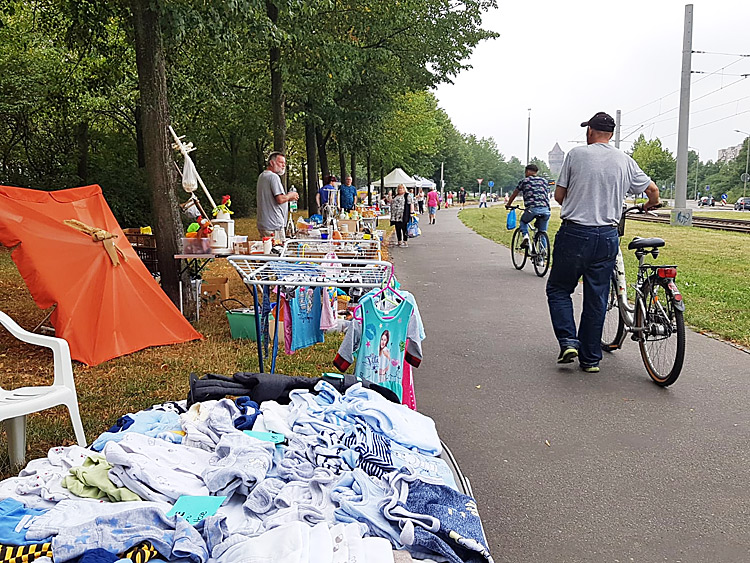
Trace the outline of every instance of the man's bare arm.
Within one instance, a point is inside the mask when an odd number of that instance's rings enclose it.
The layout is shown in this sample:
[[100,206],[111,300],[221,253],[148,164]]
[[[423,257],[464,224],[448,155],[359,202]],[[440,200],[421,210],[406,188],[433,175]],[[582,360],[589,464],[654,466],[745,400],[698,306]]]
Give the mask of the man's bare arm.
[[562,205],[567,193],[567,188],[562,186],[557,185],[559,186],[556,186],[554,197],[557,202],[561,205]]

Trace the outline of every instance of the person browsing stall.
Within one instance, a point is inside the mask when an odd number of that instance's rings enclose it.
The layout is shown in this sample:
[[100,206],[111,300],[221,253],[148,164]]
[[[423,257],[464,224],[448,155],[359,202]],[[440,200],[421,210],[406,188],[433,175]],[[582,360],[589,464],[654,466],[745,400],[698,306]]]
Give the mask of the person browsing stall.
[[267,167],[258,177],[256,192],[257,215],[256,219],[257,227],[260,237],[267,237],[271,236],[278,240],[285,240],[285,226],[287,221],[288,207],[288,202],[298,200],[300,195],[296,192],[286,193],[280,179],[286,172],[286,158],[282,152],[273,152],[269,155]]
[[355,208],[357,196],[357,187],[352,185],[352,179],[351,175],[346,176],[344,185],[340,186],[339,190],[341,207],[344,211],[349,212]]
[[538,176],[538,167],[532,163],[525,167],[525,178],[520,181],[517,187],[512,193],[505,207],[509,209],[517,196],[520,192],[523,197],[525,210],[521,217],[519,227],[523,235],[521,247],[525,248],[529,246],[528,224],[535,219],[537,227],[540,232],[546,232],[550,216],[550,208],[548,190],[548,181]]
[[316,195],[316,201],[320,210],[328,203],[329,199],[333,198],[331,202],[332,204],[336,204],[336,196],[332,195],[338,190],[335,186],[337,179],[335,175],[331,175],[324,178],[325,185],[319,189]]
[[[659,205],[659,192],[656,185],[630,156],[609,144],[615,128],[615,120],[607,113],[599,112],[580,126],[586,127],[587,145],[573,148],[566,156],[556,185],[555,200],[562,205],[560,215],[562,223],[555,239],[551,271],[546,288],[551,321],[560,349],[557,363],[570,363],[578,356],[581,370],[591,373],[599,372],[602,353],[600,344],[610,283],[619,246],[617,226],[626,194],[645,193],[648,198],[646,209]],[[583,306],[578,331],[575,323],[571,295],[583,277]]]

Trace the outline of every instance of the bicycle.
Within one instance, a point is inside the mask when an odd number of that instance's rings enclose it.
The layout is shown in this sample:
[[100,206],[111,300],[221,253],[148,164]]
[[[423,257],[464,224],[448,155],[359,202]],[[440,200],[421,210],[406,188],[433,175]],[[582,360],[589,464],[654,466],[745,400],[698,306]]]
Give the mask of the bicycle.
[[[523,239],[523,234],[519,227],[514,231],[511,244],[511,256],[514,267],[518,270],[522,270],[524,267],[528,258],[531,258],[537,276],[544,277],[548,271],[550,266],[550,239],[546,231],[540,231],[532,226],[532,223],[536,223],[539,219],[528,224],[530,232],[530,244],[527,246],[521,246]],[[508,207],[509,210],[519,209],[520,206],[517,205]]]
[[[675,283],[677,265],[653,265],[645,262],[647,256],[658,257],[660,247],[665,246],[665,240],[658,238],[645,238],[635,237],[628,245],[628,250],[634,250],[639,263],[636,283],[633,287],[635,291],[635,299],[632,306],[628,299],[623,256],[619,249],[611,281],[601,342],[603,351],[612,352],[621,348],[627,333],[631,333],[631,339],[638,342],[642,359],[649,375],[655,384],[664,387],[673,384],[679,377],[684,361],[685,348],[684,303],[680,292]],[[646,212],[641,204],[624,210],[618,226],[619,237],[624,236],[626,214],[633,211]]]

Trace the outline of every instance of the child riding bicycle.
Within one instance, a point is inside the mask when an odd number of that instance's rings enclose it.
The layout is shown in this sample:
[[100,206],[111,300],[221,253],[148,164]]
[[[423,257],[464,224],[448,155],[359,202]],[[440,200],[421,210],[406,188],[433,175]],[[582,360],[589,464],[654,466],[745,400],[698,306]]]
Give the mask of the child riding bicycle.
[[529,246],[528,224],[536,218],[537,229],[541,232],[546,232],[550,216],[550,209],[548,189],[548,180],[537,176],[538,168],[535,164],[530,164],[525,167],[525,178],[521,180],[504,207],[509,210],[515,198],[520,192],[523,196],[525,210],[520,219],[519,227],[524,236],[521,247],[525,248]]

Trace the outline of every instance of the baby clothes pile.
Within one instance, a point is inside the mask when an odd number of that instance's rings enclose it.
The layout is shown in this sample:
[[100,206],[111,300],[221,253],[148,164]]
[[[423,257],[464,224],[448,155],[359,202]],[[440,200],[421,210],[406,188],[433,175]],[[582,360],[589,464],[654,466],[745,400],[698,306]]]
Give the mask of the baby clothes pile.
[[[88,562],[165,560],[197,563],[282,561],[287,562],[384,562],[417,560],[492,562],[474,499],[458,491],[452,471],[439,456],[442,447],[432,420],[357,383],[342,393],[324,379],[313,390],[291,390],[288,404],[270,400],[256,404],[252,396],[196,402],[187,408],[186,402],[172,403],[122,417],[87,450],[77,446],[52,448],[47,458],[31,461],[19,476],[0,483],[0,553],[28,554],[18,561]],[[194,522],[173,511],[187,496],[212,498],[222,505]]]

